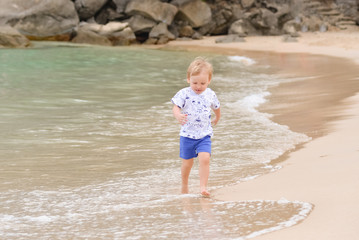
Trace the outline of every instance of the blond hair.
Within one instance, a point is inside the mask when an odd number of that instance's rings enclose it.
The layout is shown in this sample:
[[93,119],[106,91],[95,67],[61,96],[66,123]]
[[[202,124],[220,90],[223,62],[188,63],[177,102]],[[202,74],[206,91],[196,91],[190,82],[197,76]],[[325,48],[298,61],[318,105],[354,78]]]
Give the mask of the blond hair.
[[191,76],[195,76],[201,73],[204,69],[208,71],[209,77],[210,80],[212,77],[213,71],[213,67],[211,63],[207,61],[208,60],[203,57],[196,57],[191,63],[188,68],[187,71],[187,76],[188,80]]

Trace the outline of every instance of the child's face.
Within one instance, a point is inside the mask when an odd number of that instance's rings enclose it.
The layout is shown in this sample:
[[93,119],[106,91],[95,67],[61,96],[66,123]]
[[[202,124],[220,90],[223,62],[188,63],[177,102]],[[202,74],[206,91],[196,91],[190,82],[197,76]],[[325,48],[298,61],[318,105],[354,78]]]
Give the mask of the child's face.
[[190,85],[191,88],[195,93],[200,94],[205,91],[208,86],[209,85],[211,80],[209,76],[208,71],[204,70],[203,70],[197,75],[192,75],[187,81]]

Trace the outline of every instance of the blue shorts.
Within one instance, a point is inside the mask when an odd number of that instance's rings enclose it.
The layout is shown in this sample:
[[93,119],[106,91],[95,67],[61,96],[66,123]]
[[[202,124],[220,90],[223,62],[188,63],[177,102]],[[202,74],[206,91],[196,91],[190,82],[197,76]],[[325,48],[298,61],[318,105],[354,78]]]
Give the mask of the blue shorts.
[[193,139],[181,136],[180,139],[180,158],[187,160],[190,159],[197,157],[199,152],[207,152],[211,154],[211,137],[209,136],[199,139]]

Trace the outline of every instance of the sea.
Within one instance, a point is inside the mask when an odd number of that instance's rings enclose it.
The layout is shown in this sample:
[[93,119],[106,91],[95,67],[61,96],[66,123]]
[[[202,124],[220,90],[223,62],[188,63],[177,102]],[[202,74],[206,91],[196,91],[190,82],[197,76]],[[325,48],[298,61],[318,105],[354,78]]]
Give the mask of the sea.
[[313,207],[310,203],[282,200],[224,201],[200,197],[199,190],[198,161],[194,164],[190,177],[190,194],[180,194],[181,185],[179,149],[179,134],[180,126],[173,117],[171,98],[182,88],[187,87],[186,72],[189,63],[200,54],[210,60],[214,67],[214,75],[209,88],[215,91],[221,103],[222,120],[214,128],[210,169],[209,192],[279,170],[280,166],[272,162],[297,146],[310,140],[305,134],[294,132],[287,126],[273,122],[271,114],[258,111],[260,105],[269,101],[270,89],[282,83],[299,80],[278,74],[274,68],[246,55],[225,55],[192,51],[178,51],[151,49],[136,47],[106,47],[79,45],[51,42],[34,42],[33,47],[26,49],[0,49],[0,238],[21,240],[44,239],[249,239],[262,234],[295,225],[307,217]]

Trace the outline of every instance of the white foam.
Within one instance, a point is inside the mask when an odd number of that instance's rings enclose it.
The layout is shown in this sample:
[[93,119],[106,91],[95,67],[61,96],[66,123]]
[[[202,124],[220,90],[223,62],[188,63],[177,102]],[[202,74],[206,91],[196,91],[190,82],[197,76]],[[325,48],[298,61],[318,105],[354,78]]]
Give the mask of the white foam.
[[[241,239],[247,239],[252,238],[268,233],[290,227],[295,225],[306,218],[312,210],[313,209],[313,205],[309,203],[305,202],[294,201],[290,203],[297,204],[298,204],[302,205],[301,209],[299,213],[293,216],[288,220],[280,223],[277,226],[265,229],[260,231],[254,232],[249,235],[248,235],[243,238],[238,238]],[[282,199],[277,202],[280,204],[284,204],[289,203],[291,202],[285,199]]]
[[266,102],[266,97],[270,95],[270,93],[268,92],[261,92],[263,93],[254,94],[247,96],[242,99],[237,101],[238,102],[233,103],[233,106],[238,108],[241,109],[246,110],[249,112],[257,112],[256,108],[257,108],[262,104]]
[[243,64],[247,66],[253,65],[256,64],[256,61],[250,58],[243,56],[230,56],[227,58],[231,61],[238,62]]

